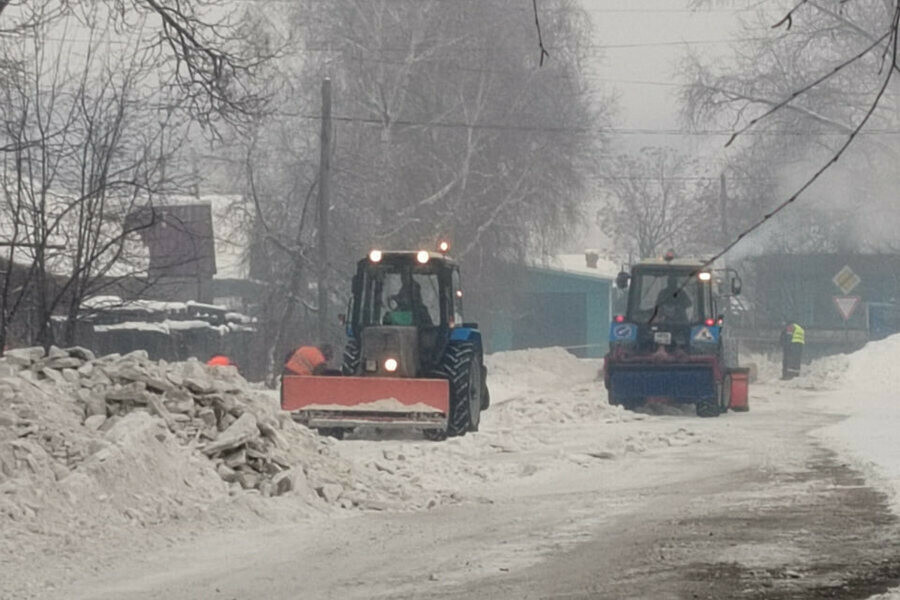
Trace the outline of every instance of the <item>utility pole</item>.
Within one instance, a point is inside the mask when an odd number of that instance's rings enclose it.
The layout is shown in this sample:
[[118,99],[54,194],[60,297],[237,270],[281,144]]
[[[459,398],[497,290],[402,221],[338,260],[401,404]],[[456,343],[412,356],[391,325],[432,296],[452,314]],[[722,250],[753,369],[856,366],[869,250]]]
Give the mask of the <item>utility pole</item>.
[[320,343],[326,341],[327,327],[327,311],[328,297],[326,284],[327,272],[327,243],[328,213],[330,205],[329,189],[330,167],[331,123],[331,80],[327,78],[322,81],[322,122],[320,152],[320,166],[318,188],[317,217],[318,275],[318,339]]
[[721,232],[723,243],[727,244],[729,242],[727,213],[727,201],[726,178],[725,174],[723,172],[720,176],[720,192],[719,196],[720,206]]

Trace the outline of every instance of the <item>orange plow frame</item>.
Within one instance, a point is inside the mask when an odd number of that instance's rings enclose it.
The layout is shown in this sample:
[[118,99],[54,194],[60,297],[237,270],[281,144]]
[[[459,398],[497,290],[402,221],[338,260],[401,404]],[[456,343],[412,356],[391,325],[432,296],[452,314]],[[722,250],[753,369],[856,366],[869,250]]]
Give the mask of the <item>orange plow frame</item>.
[[446,427],[449,411],[449,383],[442,379],[411,379],[380,377],[331,376],[299,376],[285,375],[281,383],[281,409],[294,413],[295,419],[311,427],[352,427],[366,425],[391,428],[416,427],[426,429],[441,429]]

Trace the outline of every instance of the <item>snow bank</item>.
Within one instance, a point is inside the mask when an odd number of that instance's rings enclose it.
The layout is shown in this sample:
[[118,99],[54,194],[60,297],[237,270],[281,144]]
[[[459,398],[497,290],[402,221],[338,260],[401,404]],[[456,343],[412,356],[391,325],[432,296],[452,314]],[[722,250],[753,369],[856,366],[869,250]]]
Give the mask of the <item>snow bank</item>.
[[752,353],[742,356],[742,364],[755,364],[757,368],[757,381],[764,384],[777,382],[779,386],[788,388],[814,390],[836,390],[842,388],[849,364],[848,355],[834,355],[815,360],[808,364],[802,365],[800,376],[791,380],[781,381],[782,368],[781,363],[781,356],[777,354],[769,354]]
[[900,334],[883,340],[872,342],[853,354],[831,358],[817,368],[844,366],[841,389],[828,397],[828,407],[836,412],[849,415],[846,420],[817,432],[830,445],[849,454],[866,473],[885,484],[885,488],[892,495],[892,508],[900,515],[900,444],[897,433],[900,429],[900,368]]
[[[892,510],[900,516],[900,444],[897,433],[900,429],[900,369],[896,368],[900,361],[900,334],[870,344],[855,353],[832,359],[832,364],[844,364],[841,390],[829,398],[829,408],[850,416],[839,423],[816,432],[818,436],[831,446],[851,458],[874,482],[879,483],[890,496]],[[870,600],[900,600],[900,587],[874,597]]]
[[575,384],[590,382],[598,377],[602,362],[598,360],[580,360],[560,347],[532,349],[502,352],[487,356],[485,360],[488,370],[488,380],[494,405],[524,396],[536,390],[557,389],[562,385],[565,390]]
[[251,514],[267,519],[286,515],[289,519],[342,509],[382,509],[389,500],[395,508],[423,508],[425,502],[442,500],[407,493],[408,483],[373,467],[358,465],[334,453],[333,442],[296,423],[279,410],[277,395],[251,386],[231,367],[209,367],[195,360],[177,363],[149,360],[143,351],[97,358],[81,347],[64,350],[53,347],[47,355],[41,347],[11,350],[0,361],[0,530],[0,571],[9,560],[23,560],[22,551],[76,550],[82,545],[151,526],[192,525],[207,518],[218,524]]

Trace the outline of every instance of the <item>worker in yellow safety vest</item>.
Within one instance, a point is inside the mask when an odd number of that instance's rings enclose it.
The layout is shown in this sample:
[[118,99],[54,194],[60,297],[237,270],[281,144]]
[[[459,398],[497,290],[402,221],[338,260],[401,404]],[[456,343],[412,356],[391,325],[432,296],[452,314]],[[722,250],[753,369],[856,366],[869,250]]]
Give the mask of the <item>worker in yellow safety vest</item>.
[[800,375],[803,350],[805,343],[805,331],[800,325],[792,321],[787,321],[781,335],[781,343],[783,352],[782,371],[782,379],[787,380],[792,379]]

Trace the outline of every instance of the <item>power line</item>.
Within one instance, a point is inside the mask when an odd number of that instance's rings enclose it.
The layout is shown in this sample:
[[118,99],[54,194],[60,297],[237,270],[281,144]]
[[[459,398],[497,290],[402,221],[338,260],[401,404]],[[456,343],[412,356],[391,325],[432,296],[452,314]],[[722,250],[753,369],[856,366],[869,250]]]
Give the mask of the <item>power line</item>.
[[[340,116],[332,115],[332,120],[341,122],[380,125],[432,128],[499,130],[558,133],[602,133],[618,135],[651,135],[731,137],[735,131],[729,129],[707,130],[635,128],[598,127],[588,128],[556,126],[500,124],[492,123],[468,123],[460,121],[420,121],[405,119],[393,119],[387,122],[374,117]],[[839,132],[798,131],[775,129],[758,129],[746,131],[741,135],[809,136],[842,136],[846,135]],[[874,129],[861,132],[861,135],[900,135],[900,129]],[[316,120],[322,119],[320,115],[289,113],[281,112],[278,116]]]
[[[650,47],[663,47],[693,45],[720,44],[728,44],[745,41],[764,41],[771,40],[776,36],[754,36],[750,37],[727,38],[699,40],[674,40],[655,42],[644,42],[613,44],[586,44],[578,47],[580,48],[604,50],[609,49],[628,49]],[[328,52],[337,53],[345,51],[340,47],[316,47],[306,46],[300,52]],[[410,52],[410,47],[380,47],[378,48],[366,48],[370,52],[395,52],[406,53]],[[460,51],[487,51],[492,49],[485,47],[473,47],[461,46]],[[567,48],[552,46],[547,50],[561,50]]]
[[756,36],[752,37],[701,40],[666,41],[658,42],[645,42],[625,44],[607,44],[587,45],[584,47],[595,49],[628,49],[648,47],[661,47],[691,45],[720,44],[728,44],[745,41],[765,41],[773,39],[773,36]]
[[[678,46],[727,44],[745,41],[764,41],[773,39],[772,35],[741,38],[647,42],[616,44],[585,44],[579,48],[599,50],[616,49],[625,49]],[[53,37],[41,37],[43,41],[61,42],[130,45],[136,42],[152,41],[142,39],[138,40],[124,39]],[[306,47],[293,51],[309,53],[320,52],[325,53],[329,52],[334,53],[342,52],[344,48],[328,48]],[[410,48],[404,48],[381,47],[367,50],[371,52],[395,52],[408,53]],[[464,51],[487,51],[491,48],[483,47],[465,47],[459,48]],[[5,35],[0,32],[0,37],[14,38],[28,37],[27,33],[16,32],[15,35]],[[563,50],[568,48],[555,46],[546,48],[550,50]]]
[[[588,13],[605,14],[633,13],[643,14],[732,14],[751,11],[769,0],[762,0],[742,8],[689,9],[622,8],[582,8],[577,10]],[[297,6],[296,0],[229,0],[234,4],[279,4]],[[573,10],[568,8],[539,8],[539,12],[544,13],[567,12]],[[531,12],[531,8],[523,6],[512,6],[503,8],[507,11]],[[429,0],[433,2],[446,4],[451,3],[458,5],[463,3],[459,0]],[[398,3],[404,1],[423,4],[423,0],[394,0]],[[314,0],[320,4],[332,4],[334,0]],[[472,2],[482,2],[485,0],[472,0]]]
[[[659,177],[647,176],[605,176],[601,175],[597,177],[602,180],[619,181],[719,181],[720,175],[712,176],[663,176]],[[763,181],[763,178],[755,177],[730,177],[729,181]],[[767,181],[771,181],[771,179],[764,179]]]

